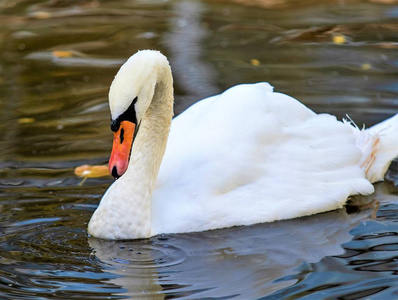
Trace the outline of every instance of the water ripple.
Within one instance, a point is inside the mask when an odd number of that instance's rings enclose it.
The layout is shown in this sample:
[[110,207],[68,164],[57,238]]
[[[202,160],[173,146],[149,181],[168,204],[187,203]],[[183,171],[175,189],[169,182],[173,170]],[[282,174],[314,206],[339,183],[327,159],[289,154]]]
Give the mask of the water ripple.
[[[198,100],[239,83],[269,81],[280,91],[298,98],[315,111],[333,113],[340,119],[348,113],[358,124],[372,125],[395,113],[397,108],[396,51],[397,23],[390,17],[397,15],[396,4],[391,1],[318,1],[162,1],[93,1],[20,1],[0,1],[0,114],[0,299],[198,299],[280,299],[287,298],[342,299],[365,298],[395,299],[397,267],[397,192],[386,184],[376,185],[376,195],[354,199],[348,208],[307,218],[199,233],[157,236],[148,240],[111,242],[88,237],[86,230],[88,221],[112,178],[89,179],[81,187],[73,172],[74,167],[84,164],[104,164],[109,156],[112,137],[109,127],[108,89],[119,65],[136,50],[148,48],[162,50],[169,58],[175,79],[176,115]],[[397,171],[392,171],[387,177],[397,186]],[[340,44],[333,41],[340,36]],[[380,203],[378,211],[373,203]]]

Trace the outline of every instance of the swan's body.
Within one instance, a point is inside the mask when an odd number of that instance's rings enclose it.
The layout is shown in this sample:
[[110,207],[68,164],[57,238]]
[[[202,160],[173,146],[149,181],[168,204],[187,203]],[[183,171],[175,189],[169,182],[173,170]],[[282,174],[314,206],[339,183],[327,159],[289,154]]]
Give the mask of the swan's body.
[[369,131],[361,131],[347,122],[338,122],[335,117],[325,114],[318,115],[291,97],[275,92],[268,83],[262,83],[236,86],[219,95],[200,101],[173,120],[166,150],[166,143],[172,116],[173,93],[171,72],[166,58],[156,51],[142,51],[131,57],[120,70],[111,86],[110,101],[112,119],[115,120],[126,111],[136,97],[135,111],[140,128],[132,148],[130,161],[126,173],[109,188],[89,223],[89,232],[94,236],[111,239],[145,238],[162,233],[175,233],[207,230],[238,225],[246,225],[309,215],[342,207],[350,195],[373,193],[371,181],[381,180],[391,160],[398,154],[398,137],[393,133],[398,131],[398,115]]

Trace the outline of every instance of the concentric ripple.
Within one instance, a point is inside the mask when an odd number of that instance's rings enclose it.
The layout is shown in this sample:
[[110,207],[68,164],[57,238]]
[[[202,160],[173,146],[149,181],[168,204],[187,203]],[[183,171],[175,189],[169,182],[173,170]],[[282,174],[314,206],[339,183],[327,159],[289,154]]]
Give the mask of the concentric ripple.
[[93,249],[93,254],[102,261],[114,265],[119,265],[124,268],[133,269],[162,268],[166,268],[176,266],[181,264],[188,263],[188,254],[185,249],[184,249],[172,244],[172,242],[168,242],[168,239],[160,241],[156,238],[148,240],[132,241],[107,241],[94,238],[89,238],[88,242]]

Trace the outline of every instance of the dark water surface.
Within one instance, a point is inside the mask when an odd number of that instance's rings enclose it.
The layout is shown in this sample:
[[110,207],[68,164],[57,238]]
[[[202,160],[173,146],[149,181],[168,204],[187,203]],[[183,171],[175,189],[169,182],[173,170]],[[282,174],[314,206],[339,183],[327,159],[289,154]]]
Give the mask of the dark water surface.
[[359,124],[371,125],[397,113],[398,22],[398,4],[394,0],[352,1],[294,1],[285,0],[185,1],[31,1],[1,0],[0,8],[0,299],[198,299],[398,299],[398,202],[397,189],[393,184],[377,183],[375,195],[355,198],[347,208],[305,218],[201,233],[161,236],[146,240],[121,242],[103,241],[88,237],[86,230],[87,224],[103,193],[112,181],[111,177],[88,180],[79,187],[81,180],[73,174],[74,167],[83,164],[102,164],[107,162],[112,140],[107,102],[108,87],[119,66],[138,49],[159,49],[170,58],[175,80],[177,114],[199,99],[219,92],[238,83],[268,81],[278,90],[296,97],[317,112],[330,112],[341,118],[347,113]]

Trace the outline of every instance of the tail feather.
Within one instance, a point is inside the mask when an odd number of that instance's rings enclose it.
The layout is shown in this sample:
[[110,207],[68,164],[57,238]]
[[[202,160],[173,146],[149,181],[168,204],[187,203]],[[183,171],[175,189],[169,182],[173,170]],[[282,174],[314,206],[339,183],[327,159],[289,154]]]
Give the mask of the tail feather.
[[398,156],[398,113],[396,115],[380,123],[375,125],[368,129],[359,129],[351,119],[345,122],[350,124],[353,131],[356,136],[356,140],[357,146],[362,150],[362,158],[360,162],[360,166],[364,171],[367,179],[372,183],[383,180],[386,172],[392,160]]

